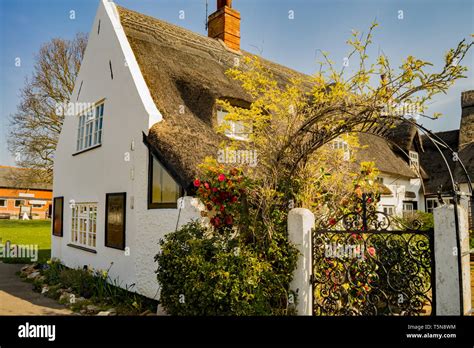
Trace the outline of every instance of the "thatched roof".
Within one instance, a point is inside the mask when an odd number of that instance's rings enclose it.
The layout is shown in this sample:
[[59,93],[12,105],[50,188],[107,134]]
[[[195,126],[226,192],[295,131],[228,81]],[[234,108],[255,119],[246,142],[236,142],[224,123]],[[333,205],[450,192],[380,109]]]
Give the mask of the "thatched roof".
[[[459,157],[464,165],[469,175],[471,182],[474,182],[474,142],[471,143],[463,147],[459,152]],[[461,166],[457,166],[455,173],[456,178],[459,183],[467,183],[468,181],[465,174],[464,170],[462,170]]]
[[[238,53],[230,50],[221,42],[154,18],[117,6],[120,16],[120,20],[156,106],[163,115],[163,121],[152,126],[146,139],[163,164],[185,189],[198,174],[197,167],[207,155],[216,157],[219,143],[225,138],[215,132],[214,127],[216,122],[215,107],[217,99],[229,99],[248,103],[251,99],[242,88],[239,82],[228,77],[225,72],[235,64],[235,60],[251,54],[246,52]],[[362,135],[369,148],[362,151],[362,160],[374,160],[381,170],[410,177],[415,176],[406,162],[393,153],[390,146],[383,139]],[[266,68],[270,69],[275,79],[281,84],[285,84],[291,77],[299,77],[303,79],[307,76],[285,67],[262,59]]]
[[423,152],[423,145],[417,127],[412,123],[407,121],[403,121],[394,128],[387,132],[387,138],[394,142],[403,149],[407,151],[412,150],[419,152]]
[[0,188],[29,189],[52,190],[52,185],[47,183],[42,182],[37,180],[37,176],[32,173],[34,175],[30,175],[30,169],[5,166],[0,166]]
[[[216,124],[215,109],[216,100],[225,98],[246,101],[250,99],[238,82],[226,76],[225,72],[235,64],[235,60],[242,56],[227,49],[220,41],[200,35],[157,19],[117,6],[121,22],[156,106],[164,116],[164,120],[154,125],[149,131],[148,140],[155,149],[166,166],[185,188],[197,174],[197,166],[207,156],[217,156],[219,142],[223,140],[223,136],[217,134],[213,128]],[[272,70],[276,79],[282,82],[288,81],[290,77],[301,76],[301,74],[279,65],[265,61],[266,66]]]
[[[425,180],[425,194],[436,194],[439,188],[443,192],[447,192],[452,190],[452,184],[448,169],[436,145],[424,134],[422,137],[424,153],[420,154],[420,160],[423,167],[427,172],[429,176],[429,179]],[[458,150],[459,129],[450,131],[436,133],[436,135],[449,145],[454,151]],[[441,147],[443,155],[448,159],[451,170],[454,170],[454,163],[451,161],[452,155],[450,151]]]
[[416,178],[417,176],[410,167],[406,158],[399,156],[394,147],[386,140],[378,136],[370,134],[361,133],[358,135],[361,148],[357,150],[356,155],[359,161],[372,161],[376,163],[376,167],[381,171],[387,173],[399,176],[404,176],[410,178]]

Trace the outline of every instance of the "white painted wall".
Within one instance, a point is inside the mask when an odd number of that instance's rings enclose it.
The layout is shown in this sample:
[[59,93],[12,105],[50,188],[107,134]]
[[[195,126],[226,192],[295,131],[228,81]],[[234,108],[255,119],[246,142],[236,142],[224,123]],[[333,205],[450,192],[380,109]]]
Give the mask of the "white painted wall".
[[[403,211],[403,201],[416,201],[418,206],[416,210],[425,211],[425,206],[423,193],[420,179],[411,179],[399,176],[400,177],[385,173],[381,173],[379,177],[383,178],[383,183],[393,192],[393,196],[382,196],[378,206],[380,211],[384,205],[394,206],[396,215],[401,215]],[[408,191],[415,192],[416,198],[414,199],[406,198],[405,194]]]
[[[156,281],[154,256],[158,251],[158,240],[166,233],[175,230],[178,213],[177,209],[147,210],[148,150],[142,141],[142,132],[148,133],[149,127],[163,118],[153,102],[137,63],[120,23],[114,3],[102,0],[99,5],[71,101],[95,103],[105,97],[102,146],[75,156],[78,121],[77,116],[67,116],[64,122],[55,157],[53,197],[64,196],[64,237],[52,236],[52,257],[58,258],[68,267],[81,267],[87,265],[96,269],[108,269],[113,261],[110,273],[111,278],[118,278],[123,287],[135,284],[134,290],[152,298],[157,295],[158,285]],[[98,202],[96,254],[69,247],[71,235],[71,210],[68,203],[72,198],[76,202]],[[130,252],[129,257],[122,251],[104,246],[105,194],[114,192],[127,192],[126,245]],[[187,199],[181,215],[180,225],[199,216],[197,202]],[[110,74],[109,59],[112,63],[113,81]],[[126,162],[125,155],[128,151],[130,160]],[[78,98],[79,87],[82,81],[82,87]],[[133,141],[135,150],[130,150]],[[97,32],[100,19],[100,33]]]

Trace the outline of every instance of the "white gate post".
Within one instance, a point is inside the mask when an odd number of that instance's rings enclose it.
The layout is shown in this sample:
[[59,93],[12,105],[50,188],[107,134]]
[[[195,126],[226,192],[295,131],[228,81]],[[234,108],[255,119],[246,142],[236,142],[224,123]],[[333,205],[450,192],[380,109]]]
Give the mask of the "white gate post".
[[302,208],[295,208],[290,211],[288,217],[288,228],[289,240],[296,246],[300,253],[297,263],[297,267],[294,273],[294,278],[290,285],[291,289],[297,292],[297,304],[296,308],[299,315],[312,315],[312,302],[313,298],[311,282],[312,266],[311,231],[314,228],[315,222],[314,214],[309,210]]
[[[458,223],[461,241],[461,251],[457,247],[457,240],[454,205],[444,205],[434,209],[435,257],[436,270],[435,274],[436,284],[436,315],[456,315],[469,314],[471,307],[470,268],[469,243],[468,222],[467,213],[464,207],[458,206]],[[460,254],[461,255],[462,285],[460,287],[459,278],[459,265],[458,260]],[[461,311],[461,292],[463,297],[463,314]]]

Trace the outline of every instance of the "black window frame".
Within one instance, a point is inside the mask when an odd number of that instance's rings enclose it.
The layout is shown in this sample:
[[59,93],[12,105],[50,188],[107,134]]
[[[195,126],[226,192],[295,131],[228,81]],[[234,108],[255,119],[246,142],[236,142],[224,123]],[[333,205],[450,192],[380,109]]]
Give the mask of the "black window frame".
[[155,156],[149,149],[148,172],[148,209],[177,209],[178,205],[177,202],[173,203],[168,202],[164,203],[157,203],[152,201],[153,193],[153,159],[157,160],[163,168],[167,173],[167,174],[171,176],[178,186],[179,188],[179,196],[182,197],[184,196],[184,190],[182,186],[175,178],[167,169],[162,163],[157,156]]
[[[52,224],[52,235],[58,237],[63,237],[64,225],[64,199],[63,195],[58,197],[54,197],[53,200],[52,219],[53,219]],[[60,234],[56,234],[55,227],[56,217],[55,210],[57,206],[56,201],[56,200],[60,200],[61,202],[61,219]]]
[[[118,192],[116,193],[106,193],[105,216],[105,221],[104,225],[105,231],[105,238],[104,243],[105,247],[111,248],[119,250],[125,250],[126,244],[126,224],[127,202],[127,192]],[[109,208],[108,210],[109,201],[110,196],[123,196],[123,207],[124,207],[122,223],[122,243],[121,247],[114,246],[108,244],[108,216]]]

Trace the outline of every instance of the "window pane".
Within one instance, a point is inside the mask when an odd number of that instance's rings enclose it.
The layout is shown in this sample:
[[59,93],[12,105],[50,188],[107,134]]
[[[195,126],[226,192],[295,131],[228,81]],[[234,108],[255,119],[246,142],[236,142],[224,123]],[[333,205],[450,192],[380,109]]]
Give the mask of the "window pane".
[[153,203],[176,203],[180,193],[180,187],[173,178],[155,158],[153,158],[153,163],[152,192],[151,198]]
[[177,185],[172,177],[164,170],[162,170],[162,202],[168,203],[169,202],[176,202],[178,197],[178,189]]
[[161,177],[162,179],[161,172],[161,166],[156,159],[153,159],[153,177],[152,198],[152,202],[157,203],[161,202]]

